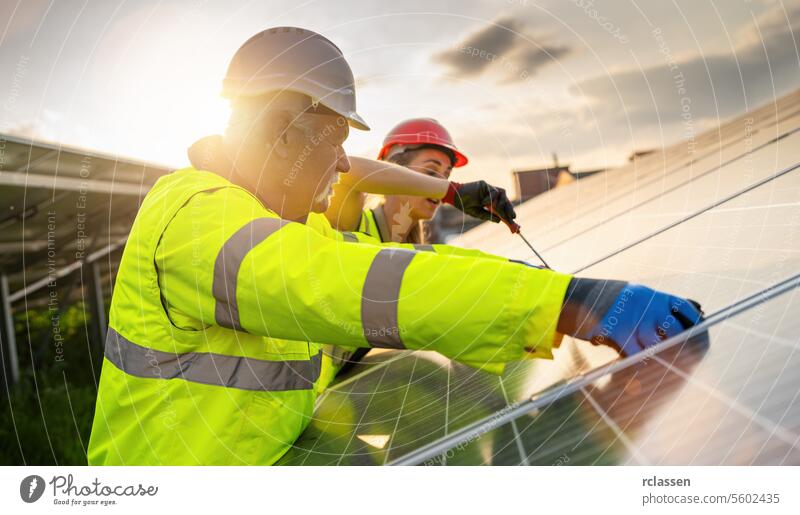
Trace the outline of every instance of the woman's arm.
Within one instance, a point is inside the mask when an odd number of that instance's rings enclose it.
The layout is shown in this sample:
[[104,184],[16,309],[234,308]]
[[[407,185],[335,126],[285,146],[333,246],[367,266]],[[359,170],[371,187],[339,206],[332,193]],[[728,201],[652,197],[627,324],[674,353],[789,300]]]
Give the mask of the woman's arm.
[[449,186],[449,181],[443,178],[416,172],[397,164],[360,157],[349,156],[351,168],[348,173],[340,175],[340,182],[356,191],[376,194],[395,195],[408,195],[438,199],[444,198]]
[[349,173],[340,174],[338,183],[334,186],[329,208],[325,215],[334,227],[342,231],[352,231],[358,228],[362,211],[364,207],[365,193],[382,194],[386,195],[393,194],[420,196],[439,199],[444,197],[450,183],[445,179],[415,172],[405,167],[393,163],[352,156],[349,158],[351,166]]
[[[512,222],[516,216],[511,202],[502,188],[497,188],[483,181],[476,181],[464,184],[455,183],[434,175],[419,173],[396,164],[359,157],[350,157],[351,167],[349,173],[341,174],[326,215],[331,224],[339,230],[353,231],[358,225],[364,200],[364,193],[391,195],[409,195],[437,199],[454,206],[468,215],[484,220],[490,220],[496,223],[501,221],[500,214],[506,222]],[[494,212],[486,208],[491,204]]]

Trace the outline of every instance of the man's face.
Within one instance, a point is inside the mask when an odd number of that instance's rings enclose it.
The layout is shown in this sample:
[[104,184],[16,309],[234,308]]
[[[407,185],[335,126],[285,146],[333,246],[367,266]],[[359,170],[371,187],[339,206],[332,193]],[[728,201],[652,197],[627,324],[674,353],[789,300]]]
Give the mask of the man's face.
[[[446,153],[435,148],[424,148],[417,153],[412,161],[405,166],[419,173],[441,178],[449,179],[452,169],[451,159]],[[439,199],[430,199],[421,197],[409,196],[398,196],[403,204],[410,207],[410,216],[416,220],[427,220],[433,218],[441,202]]]
[[327,210],[333,186],[338,180],[338,174],[349,172],[350,164],[342,145],[349,134],[349,127],[345,118],[337,115],[303,113],[295,122],[301,126],[290,128],[287,163],[288,171],[284,180],[287,190],[297,202],[304,201],[309,211],[321,213]]

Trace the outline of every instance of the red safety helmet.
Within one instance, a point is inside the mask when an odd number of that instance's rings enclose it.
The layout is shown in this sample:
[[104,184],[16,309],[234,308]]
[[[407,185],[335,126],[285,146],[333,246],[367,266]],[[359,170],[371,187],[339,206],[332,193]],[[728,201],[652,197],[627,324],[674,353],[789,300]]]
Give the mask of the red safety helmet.
[[390,131],[384,140],[382,148],[378,156],[378,160],[383,160],[389,155],[392,148],[398,145],[408,146],[429,145],[434,145],[442,147],[452,152],[454,156],[453,167],[461,167],[468,163],[468,158],[457,149],[448,131],[437,121],[431,118],[416,118],[401,122]]

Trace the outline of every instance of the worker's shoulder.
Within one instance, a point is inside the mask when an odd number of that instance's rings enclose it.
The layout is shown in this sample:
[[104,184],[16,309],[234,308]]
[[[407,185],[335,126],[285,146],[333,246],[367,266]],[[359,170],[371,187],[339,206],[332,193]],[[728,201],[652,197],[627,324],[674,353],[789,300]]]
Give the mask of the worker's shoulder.
[[257,206],[263,209],[263,205],[252,193],[221,176],[213,172],[187,167],[170,173],[160,178],[149,192],[148,196],[161,198],[169,196],[180,202],[187,202],[199,199],[218,201],[234,201],[242,203],[240,207],[251,209]]
[[218,174],[208,171],[197,169],[193,167],[187,167],[174,171],[159,178],[153,187],[151,191],[158,192],[166,190],[178,191],[183,190],[195,190],[200,191],[226,187],[237,188],[237,186]]
[[268,209],[251,193],[245,189],[212,172],[195,169],[190,167],[176,171],[160,179],[149,192],[142,207],[143,212],[158,212],[160,219],[171,219],[170,227],[203,227],[207,230],[211,230],[215,227],[242,224],[255,218],[274,217],[279,216]]

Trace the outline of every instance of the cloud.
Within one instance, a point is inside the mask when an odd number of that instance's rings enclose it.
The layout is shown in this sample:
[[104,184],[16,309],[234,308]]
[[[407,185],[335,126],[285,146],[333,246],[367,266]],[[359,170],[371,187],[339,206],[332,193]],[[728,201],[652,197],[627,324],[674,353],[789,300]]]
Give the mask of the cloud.
[[507,17],[496,20],[492,24],[469,35],[455,46],[438,52],[432,55],[432,61],[447,66],[452,73],[467,77],[476,77],[490,70],[499,68],[506,79],[513,81],[532,76],[542,68],[555,60],[568,55],[574,50],[570,47],[550,42],[546,36],[526,34],[527,29],[522,22],[513,18]]
[[800,44],[800,6],[794,6],[787,12],[779,5],[757,18],[756,23],[747,25],[733,37],[737,44],[728,54],[697,54],[679,59],[672,55],[666,35],[655,31],[651,34],[661,54],[662,62],[642,69],[623,70],[585,80],[571,87],[571,93],[584,96],[589,100],[595,116],[629,122],[635,128],[674,123],[699,122],[726,118],[754,108],[800,86],[800,63],[797,49]]
[[534,70],[538,69],[548,64],[554,60],[567,56],[572,52],[572,48],[565,45],[548,45],[537,48],[528,48],[520,52],[516,55],[517,59],[525,69]]

